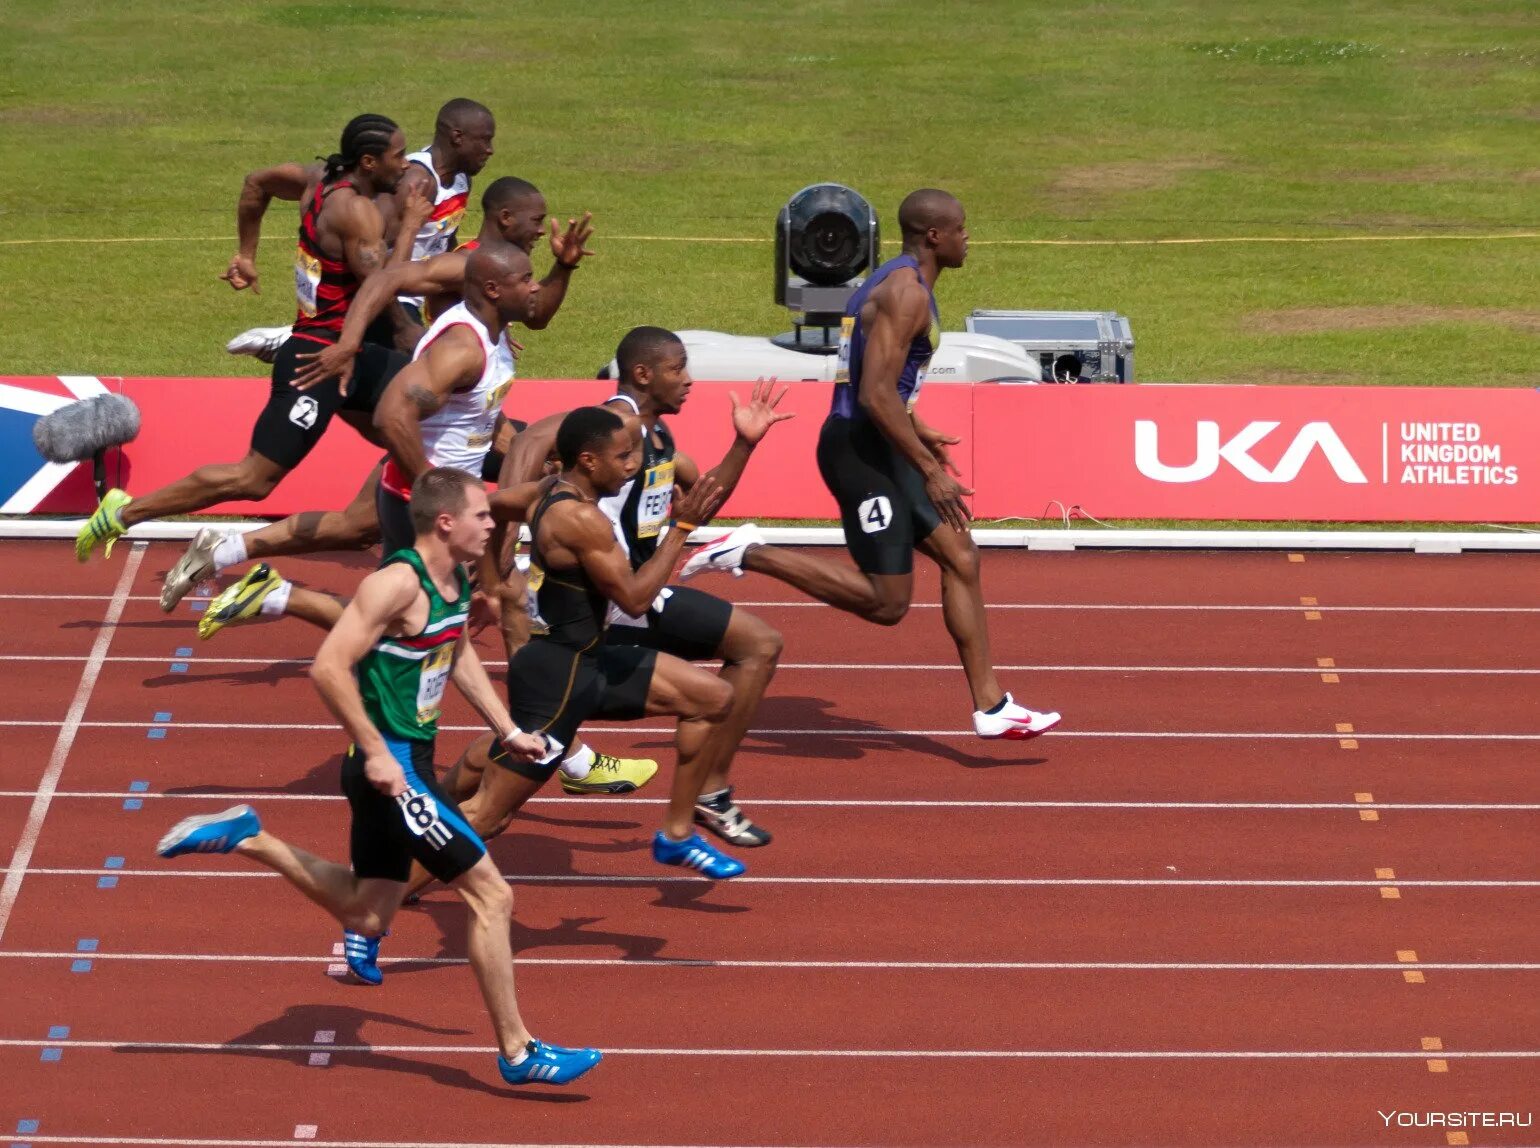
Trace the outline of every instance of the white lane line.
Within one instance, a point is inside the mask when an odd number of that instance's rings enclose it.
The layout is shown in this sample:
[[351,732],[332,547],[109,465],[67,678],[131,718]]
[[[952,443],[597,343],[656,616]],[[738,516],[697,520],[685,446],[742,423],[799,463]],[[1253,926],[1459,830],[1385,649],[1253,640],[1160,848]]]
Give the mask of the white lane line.
[[[1002,664],[995,667],[998,672],[1025,672],[1283,674],[1319,675],[1322,671],[1320,666],[1173,665],[1073,664]],[[1343,675],[1426,675],[1475,676],[1540,675],[1540,668],[1506,667],[1346,667],[1338,665],[1331,671]],[[249,666],[272,667],[310,665],[310,658],[296,658],[131,656],[108,656],[107,663],[164,665],[172,661],[185,662],[191,667]],[[778,663],[778,671],[854,671],[877,672],[901,671],[946,672],[957,670],[955,663],[784,663]],[[0,654],[0,662],[80,662],[88,660],[86,655],[50,655]],[[483,664],[491,668],[506,668],[506,661],[483,658]],[[709,661],[696,664],[714,665]]]
[[[1540,888],[1540,879],[1283,879],[1058,877],[1054,878],[879,877],[819,876],[743,876],[732,879],[733,887],[748,885],[820,885],[940,887],[1015,887],[1306,888],[1376,888],[1380,887],[1471,888]],[[127,869],[46,867],[27,870],[34,876],[119,876],[212,879],[280,879],[280,874],[259,870]],[[707,880],[698,876],[566,874],[503,874],[503,880],[513,884],[560,884],[647,885],[697,883]]]
[[[515,962],[522,966],[666,969],[825,970],[983,972],[1053,971],[1080,972],[1369,972],[1420,970],[1457,972],[1540,971],[1540,962],[1417,962],[1415,966],[1400,962],[1202,962],[1146,961],[1141,962],[993,961],[776,960],[684,958],[541,958],[515,954]],[[336,957],[321,955],[267,954],[109,953],[94,951],[91,959],[135,962],[279,963],[283,964],[330,965]],[[395,955],[379,957],[382,965],[467,966],[467,958]],[[82,955],[75,951],[0,951],[0,959],[73,960]]]
[[[990,602],[985,605],[990,610],[1077,611],[1128,611],[1300,613],[1303,608],[1297,604],[1211,604],[1189,603],[1165,604],[1142,603],[1028,603]],[[1377,604],[1373,605],[1322,605],[1309,608],[1323,612],[1360,613],[1463,614],[1540,614],[1540,606],[1430,606]],[[35,594],[0,594],[0,601],[107,601],[108,595]],[[809,600],[743,600],[733,604],[749,608],[831,609],[822,603]],[[910,609],[941,609],[941,602],[913,602]],[[129,596],[130,602],[158,602],[158,596]]]
[[[1054,729],[1045,745],[1064,739],[1161,739],[1339,741],[1344,735],[1336,732],[1254,731],[1170,731],[1068,730]],[[882,739],[899,738],[942,738],[977,739],[973,730],[947,729],[825,728],[770,728],[749,730],[747,736],[763,738],[798,737]],[[1524,742],[1540,741],[1540,733],[1449,733],[1410,731],[1406,732],[1356,732],[1351,735],[1359,741],[1475,741]],[[330,731],[342,737],[335,723],[295,723],[261,722],[235,723],[176,721],[175,729],[267,732],[308,731]],[[584,725],[586,734],[674,734],[674,728],[631,725]],[[83,728],[122,729],[146,729],[155,723],[146,721],[85,721],[78,724]],[[0,719],[0,728],[50,728],[60,726],[60,721]],[[485,732],[486,726],[439,724],[440,732]]]
[[[601,1048],[605,1055],[649,1057],[846,1058],[894,1059],[947,1058],[963,1059],[1172,1060],[1207,1060],[1428,1059],[1429,1053],[1423,1050],[1375,1050],[1051,1049],[922,1049],[656,1048]],[[118,1052],[313,1052],[485,1056],[499,1052],[495,1046],[286,1043],[68,1040],[70,1050],[97,1049]],[[1441,1059],[1540,1059],[1540,1049],[1492,1050],[1444,1050],[1437,1053]],[[25,1039],[0,1039],[0,1047],[43,1048],[60,1043]]]
[[[752,802],[755,807],[834,808],[1032,810],[1036,809],[1111,810],[1272,811],[1321,811],[1376,810],[1416,812],[1540,812],[1540,803],[1245,802],[1155,801],[917,800],[889,799],[792,799],[755,797]],[[232,791],[159,793],[144,791],[60,791],[55,798],[102,799],[118,800],[126,798],[239,802],[273,801],[340,802],[347,800],[341,794],[289,793],[266,791],[238,792]],[[664,798],[606,796],[604,806],[663,806],[669,802]],[[595,803],[591,797],[534,797],[531,804],[586,806],[591,809]],[[32,797],[30,790],[0,790],[0,798]]]
[[0,891],[0,937],[3,937],[68,756],[79,729],[83,724],[83,718],[145,552],[145,543],[132,544],[103,621],[81,675],[69,709],[60,727],[47,767],[38,787]]

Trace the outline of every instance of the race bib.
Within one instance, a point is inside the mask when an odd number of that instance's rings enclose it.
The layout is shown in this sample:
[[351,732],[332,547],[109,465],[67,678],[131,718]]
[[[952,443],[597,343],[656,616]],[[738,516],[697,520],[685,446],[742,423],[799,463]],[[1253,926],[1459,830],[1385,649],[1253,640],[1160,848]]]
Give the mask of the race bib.
[[311,255],[302,246],[297,248],[294,268],[297,299],[300,312],[307,317],[314,317],[317,312],[317,293],[321,280],[322,271],[319,259]]
[[836,371],[834,380],[836,384],[848,384],[850,380],[849,368],[850,364],[851,346],[855,323],[855,317],[847,316],[842,319]]
[[421,724],[427,724],[437,719],[441,711],[441,702],[452,673],[455,644],[447,642],[433,650],[421,665],[417,701],[417,721]]
[[672,492],[675,478],[673,461],[669,460],[647,469],[643,479],[643,487],[637,511],[637,538],[656,538],[670,517]]
[[526,610],[529,618],[531,635],[545,635],[549,633],[549,627],[540,614],[538,604],[538,592],[544,581],[544,570],[531,563],[527,571],[526,602]]

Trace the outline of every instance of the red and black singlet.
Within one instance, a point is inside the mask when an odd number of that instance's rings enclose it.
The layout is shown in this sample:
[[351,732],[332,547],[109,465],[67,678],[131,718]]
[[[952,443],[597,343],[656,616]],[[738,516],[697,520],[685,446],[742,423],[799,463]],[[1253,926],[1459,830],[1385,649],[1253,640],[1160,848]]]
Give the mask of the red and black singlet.
[[298,310],[292,333],[320,342],[335,343],[339,337],[349,308],[361,285],[361,281],[344,259],[332,259],[321,250],[318,235],[318,224],[325,197],[340,189],[353,187],[348,180],[331,184],[319,183],[309,205],[302,212],[295,263],[295,280]]

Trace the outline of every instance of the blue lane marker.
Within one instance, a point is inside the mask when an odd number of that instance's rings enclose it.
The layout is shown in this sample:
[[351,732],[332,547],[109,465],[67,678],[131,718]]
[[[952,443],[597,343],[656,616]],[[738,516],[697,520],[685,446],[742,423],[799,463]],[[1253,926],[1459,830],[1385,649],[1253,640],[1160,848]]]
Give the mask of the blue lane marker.
[[189,668],[188,663],[184,662],[175,662],[170,665],[170,672],[175,673],[187,673]]
[[62,1049],[54,1048],[46,1048],[41,1051],[40,1061],[50,1063],[62,1060]]
[[97,884],[97,889],[108,889],[116,887],[118,883],[118,877],[114,875],[99,876]]
[[192,656],[193,652],[193,647],[179,647],[174,652],[174,656],[178,658],[184,658]]
[[90,959],[77,959],[71,962],[70,971],[73,973],[87,973],[91,971],[93,963]]
[[173,714],[169,711],[161,711],[155,713],[153,719],[155,723],[163,723],[170,722]]
[[16,1129],[17,1134],[34,1134],[38,1132],[40,1128],[40,1121],[33,1119],[20,1119]]
[[140,810],[143,806],[143,801],[139,798],[128,798],[124,800],[122,808],[125,810]]
[[129,789],[130,792],[138,793],[147,792],[149,789],[149,782],[145,780],[135,780],[130,782]]
[[49,1028],[47,1040],[64,1040],[69,1037],[70,1029],[68,1026],[55,1025]]
[[164,740],[167,732],[165,728],[155,727],[157,728],[150,728],[147,732],[147,738],[153,740]]
[[113,869],[122,869],[125,864],[125,858],[121,856],[110,856],[104,859],[104,868]]
[[77,951],[82,952],[97,952],[99,945],[99,940],[95,938],[81,938],[77,943]]

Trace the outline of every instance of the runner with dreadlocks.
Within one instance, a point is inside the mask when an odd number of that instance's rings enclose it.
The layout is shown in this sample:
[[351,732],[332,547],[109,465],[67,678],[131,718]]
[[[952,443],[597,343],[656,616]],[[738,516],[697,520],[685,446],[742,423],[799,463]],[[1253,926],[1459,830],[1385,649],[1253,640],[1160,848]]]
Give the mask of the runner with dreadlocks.
[[[361,282],[388,265],[384,220],[373,196],[394,189],[406,167],[405,137],[394,122],[380,115],[362,115],[350,121],[342,133],[340,150],[328,158],[322,178],[303,198],[294,276],[299,308],[292,336],[281,346],[273,366],[270,396],[254,427],[249,452],[240,462],[203,466],[184,478],[136,500],[120,489],[110,489],[76,536],[76,557],[84,563],[99,543],[108,554],[114,542],[136,523],[199,511],[226,500],[264,500],[316,445],[334,416],[340,416],[368,439],[378,442],[372,423],[373,409],[393,374],[408,361],[404,355],[377,344],[367,344],[359,356],[352,385],[345,395],[335,381],[302,393],[292,386],[301,354],[335,342]],[[415,235],[432,206],[416,196],[401,223],[395,259],[408,258]]]

